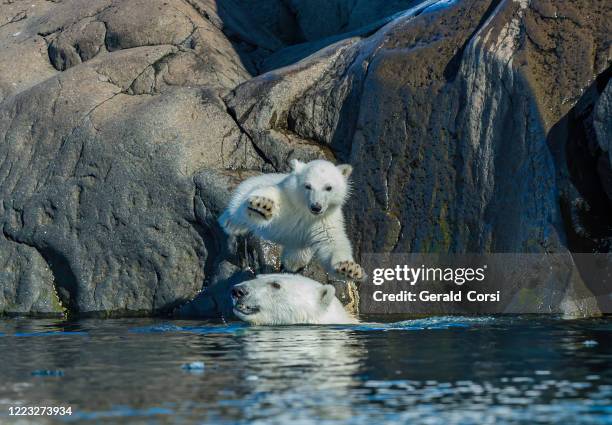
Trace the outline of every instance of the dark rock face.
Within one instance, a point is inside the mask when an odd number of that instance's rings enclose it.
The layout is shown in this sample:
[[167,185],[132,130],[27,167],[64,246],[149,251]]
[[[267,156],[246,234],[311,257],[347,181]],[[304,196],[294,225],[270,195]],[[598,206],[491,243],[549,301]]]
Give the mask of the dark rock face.
[[[180,311],[185,315],[228,314],[224,288],[246,277],[248,267],[257,272],[278,270],[275,248],[254,240],[228,241],[215,223],[233,187],[251,174],[287,169],[289,159],[323,158],[353,164],[355,193],[345,211],[357,256],[370,252],[535,252],[608,251],[612,183],[610,147],[610,7],[604,0],[561,2],[546,0],[385,1],[337,0],[331,1],[265,0],[256,8],[241,0],[111,0],[10,2],[0,8],[0,281],[0,312],[50,314],[67,310],[80,314],[162,314],[195,297],[203,286],[210,287]],[[597,314],[600,307],[588,293],[588,282],[577,279],[556,289],[565,294],[558,311],[582,315]]]
[[[17,55],[40,55],[39,59],[3,74],[0,110],[2,226],[3,288],[2,311],[45,313],[61,311],[61,305],[75,313],[146,314],[167,311],[196,295],[204,283],[207,262],[216,245],[208,239],[209,229],[196,218],[196,177],[199,171],[208,168],[259,168],[263,163],[250,142],[227,113],[222,94],[249,76],[224,35],[188,5],[178,2],[172,4],[130,1],[114,2],[37,2],[31,13],[40,13],[20,22],[20,28],[4,28],[3,40],[10,44],[3,62]],[[19,2],[7,7],[19,10]],[[39,50],[39,41],[49,46]]]

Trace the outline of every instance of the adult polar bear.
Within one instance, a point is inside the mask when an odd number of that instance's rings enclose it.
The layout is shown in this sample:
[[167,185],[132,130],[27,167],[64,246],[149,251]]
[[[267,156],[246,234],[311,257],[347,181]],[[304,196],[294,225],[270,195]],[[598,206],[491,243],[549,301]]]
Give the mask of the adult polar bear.
[[286,270],[294,272],[304,268],[314,256],[328,273],[358,281],[364,278],[364,273],[360,265],[354,261],[351,244],[346,234],[342,209],[350,190],[348,179],[352,171],[351,165],[336,165],[324,160],[316,160],[306,163],[293,159],[291,163],[292,172],[288,174],[265,174],[247,179],[237,187],[227,208],[218,220],[228,235],[239,235],[251,232],[262,238],[279,244],[282,248],[282,264]]
[[323,285],[313,280],[300,275],[290,274],[268,274],[261,275],[254,279],[234,286],[231,292],[234,313],[239,319],[255,325],[323,324],[346,324],[359,323],[356,319],[347,312],[335,295],[335,288],[331,285]]

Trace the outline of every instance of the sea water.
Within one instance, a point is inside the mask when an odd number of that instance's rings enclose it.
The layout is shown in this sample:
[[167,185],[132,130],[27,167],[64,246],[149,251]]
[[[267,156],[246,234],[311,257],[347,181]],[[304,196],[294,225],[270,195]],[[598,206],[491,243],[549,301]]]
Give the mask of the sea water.
[[[519,424],[612,424],[612,318],[569,321],[545,316],[507,316],[503,317],[446,317],[385,321],[380,318],[366,318],[363,324],[347,326],[254,327],[238,322],[230,323],[141,319],[60,321],[54,320],[0,319],[0,424],[92,423],[127,424],[230,424],[254,423],[305,424]],[[11,407],[58,406],[71,407],[70,416],[10,416]]]

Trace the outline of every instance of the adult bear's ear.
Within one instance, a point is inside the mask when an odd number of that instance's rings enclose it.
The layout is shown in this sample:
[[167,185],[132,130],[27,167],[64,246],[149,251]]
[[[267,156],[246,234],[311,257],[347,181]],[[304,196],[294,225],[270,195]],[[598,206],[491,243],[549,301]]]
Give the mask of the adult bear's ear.
[[342,164],[337,166],[338,169],[346,180],[351,174],[353,169],[351,165],[347,164]]
[[305,165],[306,164],[297,159],[292,159],[290,162],[290,166],[293,171],[293,172],[298,173],[302,170]]
[[323,286],[320,290],[320,301],[321,305],[325,307],[329,306],[335,297],[335,287],[331,285],[323,285]]

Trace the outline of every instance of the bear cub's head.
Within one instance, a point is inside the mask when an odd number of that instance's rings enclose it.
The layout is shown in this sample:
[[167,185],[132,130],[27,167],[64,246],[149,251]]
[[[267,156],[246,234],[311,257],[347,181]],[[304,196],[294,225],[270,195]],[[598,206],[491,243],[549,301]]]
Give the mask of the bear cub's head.
[[352,171],[352,167],[347,164],[337,166],[330,162],[325,160],[316,160],[306,163],[295,159],[290,162],[292,170],[288,184],[294,186],[290,192],[295,203],[304,207],[314,216],[322,216],[327,212],[335,208],[343,205],[349,193],[350,188],[348,180]]
[[334,302],[340,303],[335,296],[335,288],[330,285],[323,285],[311,279],[299,275],[285,274],[263,274],[252,280],[233,286],[231,293],[234,314],[240,319],[254,325],[277,325],[318,323],[321,318],[330,308]]

